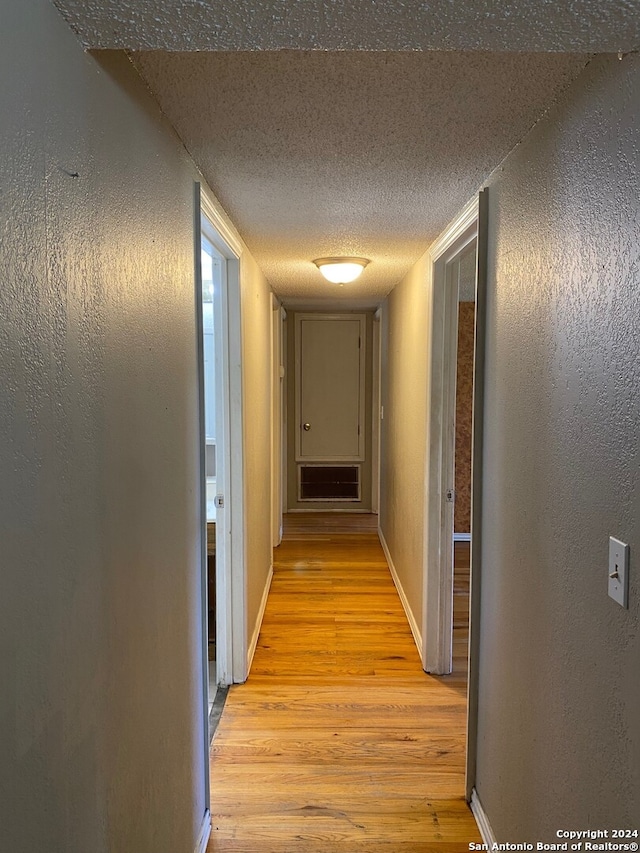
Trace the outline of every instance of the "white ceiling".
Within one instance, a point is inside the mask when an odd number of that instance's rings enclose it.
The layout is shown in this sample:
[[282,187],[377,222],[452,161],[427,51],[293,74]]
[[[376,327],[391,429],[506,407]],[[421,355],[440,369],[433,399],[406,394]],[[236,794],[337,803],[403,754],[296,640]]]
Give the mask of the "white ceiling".
[[[637,0],[502,2],[487,0],[414,2],[358,0],[262,0],[55,0],[88,48],[125,48],[248,245],[277,294],[288,304],[313,305],[328,299],[350,307],[378,304],[589,60],[586,51],[626,50],[640,42]],[[358,255],[372,260],[358,282],[340,289],[326,284],[311,260],[329,255]]]
[[365,292],[374,303],[382,299],[480,186],[483,180],[534,123],[562,86],[584,67],[586,59],[559,55],[536,55],[428,52],[376,53],[282,52],[134,54],[134,61],[276,291],[283,298],[299,300],[326,294],[327,286],[312,263],[314,258],[338,255],[362,256],[372,260],[357,283],[342,289],[344,299]]
[[590,53],[629,51],[640,46],[640,24],[637,0],[53,0],[79,34],[86,47],[176,51],[314,49],[333,50],[459,50],[585,52]]

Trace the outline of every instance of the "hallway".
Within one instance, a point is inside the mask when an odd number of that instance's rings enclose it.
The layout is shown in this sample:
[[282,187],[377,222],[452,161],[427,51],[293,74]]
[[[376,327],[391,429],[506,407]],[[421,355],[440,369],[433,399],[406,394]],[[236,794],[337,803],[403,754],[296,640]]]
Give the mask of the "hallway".
[[[453,676],[443,679],[430,678],[422,671],[418,654],[376,533],[374,516],[313,515],[285,516],[285,537],[274,555],[274,577],[249,682],[231,689],[211,750],[212,834],[207,851],[276,853],[324,853],[328,851],[416,853],[434,850],[468,850],[468,842],[481,840],[464,798],[465,679],[463,662],[459,659]],[[456,645],[465,643],[456,619]]]

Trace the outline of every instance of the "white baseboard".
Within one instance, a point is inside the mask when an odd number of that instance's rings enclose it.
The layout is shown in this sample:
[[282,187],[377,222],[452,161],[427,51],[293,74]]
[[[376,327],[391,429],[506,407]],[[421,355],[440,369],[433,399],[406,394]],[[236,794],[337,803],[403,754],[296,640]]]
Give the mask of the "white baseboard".
[[474,787],[472,791],[470,806],[479,830],[484,843],[489,850],[493,849],[493,845],[497,844],[495,836],[491,827],[487,816],[480,802],[477,792]]
[[211,817],[208,808],[205,813],[198,839],[195,849],[195,853],[205,853],[211,832]]
[[471,542],[471,533],[454,533],[453,538],[453,542]]
[[422,636],[414,615],[410,607],[405,593],[396,570],[387,544],[382,530],[378,527],[378,535],[389,566],[392,577],[409,623],[410,628],[422,662]]
[[271,565],[268,574],[263,593],[256,622],[247,655],[247,675],[249,674],[257,646],[259,636],[269,593],[271,584],[273,577],[273,565]]

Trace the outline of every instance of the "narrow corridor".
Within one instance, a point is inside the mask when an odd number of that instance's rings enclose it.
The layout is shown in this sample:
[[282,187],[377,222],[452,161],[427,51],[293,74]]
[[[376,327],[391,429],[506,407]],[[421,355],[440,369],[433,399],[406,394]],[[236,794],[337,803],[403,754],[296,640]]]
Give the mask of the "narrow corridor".
[[[460,660],[453,675],[440,679],[425,675],[373,524],[374,516],[313,515],[285,516],[285,538],[274,554],[274,577],[249,681],[231,689],[211,750],[212,834],[207,850],[266,853],[377,853],[421,853],[434,850],[467,851],[469,842],[481,840],[463,795],[466,706],[465,668]],[[456,628],[457,647],[465,646],[459,622]]]

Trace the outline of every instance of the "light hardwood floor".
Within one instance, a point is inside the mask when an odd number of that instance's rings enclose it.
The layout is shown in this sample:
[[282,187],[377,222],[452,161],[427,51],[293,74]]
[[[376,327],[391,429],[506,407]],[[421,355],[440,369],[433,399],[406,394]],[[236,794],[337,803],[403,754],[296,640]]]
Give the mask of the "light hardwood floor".
[[[481,840],[463,795],[466,698],[463,631],[456,625],[456,670],[449,678],[430,678],[424,672],[370,516],[288,516],[283,544],[274,552],[274,578],[249,682],[231,689],[211,750],[212,833],[207,852],[242,853],[424,853],[429,850],[468,851],[468,842]],[[465,591],[458,589],[456,596],[464,601]]]

